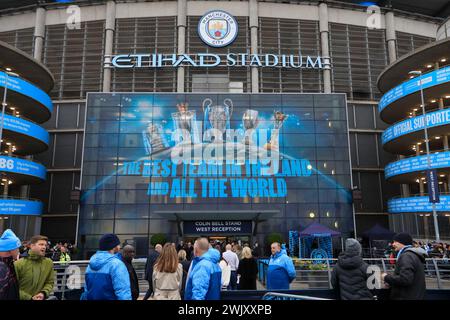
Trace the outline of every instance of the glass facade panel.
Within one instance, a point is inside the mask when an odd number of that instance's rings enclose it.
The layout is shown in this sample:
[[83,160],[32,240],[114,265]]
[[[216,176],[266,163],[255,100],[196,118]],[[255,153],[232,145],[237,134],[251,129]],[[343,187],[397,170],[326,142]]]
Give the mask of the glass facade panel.
[[[213,213],[226,215],[226,211],[258,213],[258,211],[273,211],[267,218],[269,227],[259,229],[262,236],[271,230],[287,232],[291,225],[285,223],[286,216],[307,219],[312,211],[321,220],[320,208],[340,221],[352,220],[349,189],[350,173],[345,97],[341,95],[323,95],[215,94],[116,94],[112,100],[109,94],[91,94],[87,103],[89,124],[86,128],[86,143],[84,149],[82,223],[87,224],[96,219],[112,218],[114,232],[124,235],[136,233],[146,236],[161,232],[177,236],[176,212],[183,213],[184,220],[189,220],[189,212],[206,217]],[[194,145],[191,156],[200,160],[189,166],[174,161],[183,149],[173,133],[180,126],[187,129],[191,140],[199,139]],[[273,170],[264,175],[263,152],[275,152],[278,145],[282,156],[273,159],[278,167],[276,176]],[[211,128],[236,129],[234,143],[219,135],[210,143]],[[119,123],[117,133],[107,134],[98,130],[98,124],[112,119]],[[221,153],[227,160],[241,155],[246,162],[217,165],[205,159],[219,159]],[[263,128],[253,137],[257,147],[244,135],[243,128]],[[176,105],[189,100],[189,118],[185,113],[182,118]],[[96,226],[79,229],[87,238],[96,233]],[[225,146],[220,138],[230,144],[223,151],[217,146]],[[259,157],[256,163],[249,162],[254,153]],[[280,126],[279,134],[271,130]],[[342,222],[342,226],[353,224]],[[343,232],[350,232],[346,227]]]

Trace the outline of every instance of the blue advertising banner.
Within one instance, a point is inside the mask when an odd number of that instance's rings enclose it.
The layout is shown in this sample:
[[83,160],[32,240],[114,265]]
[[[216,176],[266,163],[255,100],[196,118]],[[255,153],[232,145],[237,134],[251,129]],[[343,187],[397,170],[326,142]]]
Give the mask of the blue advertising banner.
[[[429,196],[416,196],[418,197],[400,198],[396,198],[388,200],[388,213],[405,213],[409,212],[413,213],[418,212],[432,212],[432,203],[429,202]],[[445,211],[450,211],[450,195],[441,195],[440,198],[440,202],[435,204],[436,211],[440,212]]]
[[33,137],[43,142],[48,145],[49,141],[49,135],[47,131],[38,125],[26,120],[20,118],[5,114],[4,117],[4,129],[12,131]]
[[42,214],[43,207],[43,203],[39,201],[24,200],[8,199],[0,199],[0,215],[31,215],[36,216]]
[[439,195],[439,190],[438,179],[436,170],[428,170],[427,173],[428,191],[429,195],[429,199],[431,203],[438,203],[440,202]]
[[184,234],[207,234],[211,233],[216,234],[227,234],[231,233],[236,234],[248,234],[252,233],[252,221],[237,221],[217,220],[207,221],[201,220],[203,221],[183,221],[183,230]]
[[14,76],[9,76],[4,72],[0,72],[0,86],[5,88],[6,79],[8,78],[7,88],[20,94],[28,97],[34,100],[47,108],[51,113],[53,109],[53,105],[51,99],[48,94],[47,94],[42,90],[29,82]]
[[445,109],[426,114],[409,119],[407,119],[387,128],[382,135],[382,144],[386,144],[388,142],[401,136],[409,134],[416,131],[423,130],[425,127],[430,128],[450,124],[450,109]]
[[37,177],[43,180],[47,179],[46,178],[46,168],[42,165],[38,163],[18,158],[11,157],[5,156],[0,156],[0,171],[9,172],[19,174],[32,176]]
[[[404,159],[388,164],[385,168],[385,178],[387,179],[393,176],[414,172],[426,170],[428,169],[428,165],[427,156],[423,155]],[[446,151],[448,152],[443,152],[430,154],[431,165],[431,169],[436,169],[448,167],[450,166],[450,151]]]
[[445,83],[450,81],[450,67],[445,67],[445,68],[427,73],[403,83],[399,86],[395,87],[382,96],[378,106],[379,112],[380,112],[387,106],[395,101],[420,90],[420,80],[422,83],[423,89],[429,88],[437,85]]

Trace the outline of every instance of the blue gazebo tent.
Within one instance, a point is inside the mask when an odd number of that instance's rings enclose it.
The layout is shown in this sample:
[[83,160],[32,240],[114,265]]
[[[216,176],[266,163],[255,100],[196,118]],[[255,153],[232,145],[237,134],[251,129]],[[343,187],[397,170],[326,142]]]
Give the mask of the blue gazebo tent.
[[361,234],[363,238],[364,238],[368,239],[369,247],[369,253],[371,257],[373,256],[372,247],[372,241],[381,240],[392,240],[395,233],[385,228],[378,224],[375,224],[371,229],[367,230]]
[[395,233],[385,228],[378,224],[376,224],[376,225],[362,233],[362,237],[366,238],[370,240],[392,240]]
[[[332,237],[339,236],[342,234],[335,230],[333,230],[319,223],[315,222],[307,227],[303,230],[299,232],[299,258],[332,258],[333,256]],[[312,247],[315,240],[317,240],[318,248],[314,250]]]

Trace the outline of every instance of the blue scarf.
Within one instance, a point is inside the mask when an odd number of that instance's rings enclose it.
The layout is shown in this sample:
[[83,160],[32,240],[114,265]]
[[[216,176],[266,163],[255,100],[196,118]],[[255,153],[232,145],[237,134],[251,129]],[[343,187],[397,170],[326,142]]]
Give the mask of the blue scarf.
[[398,259],[405,249],[412,247],[411,245],[408,245],[404,247],[399,251],[397,255],[397,259]]

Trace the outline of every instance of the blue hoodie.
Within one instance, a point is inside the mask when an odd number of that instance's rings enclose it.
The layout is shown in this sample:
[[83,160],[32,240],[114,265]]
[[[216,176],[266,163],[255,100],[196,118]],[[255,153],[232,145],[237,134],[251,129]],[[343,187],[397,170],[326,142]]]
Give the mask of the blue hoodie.
[[267,290],[274,290],[289,289],[289,284],[296,278],[296,273],[294,265],[291,258],[287,256],[285,252],[281,251],[271,256],[267,272]]
[[85,276],[85,283],[84,292],[81,297],[81,300],[132,300],[131,293],[129,275],[125,264],[121,261],[119,256],[110,253],[106,251],[98,251],[95,255],[91,257]]
[[215,249],[211,248],[201,256],[193,259],[186,284],[184,300],[220,300],[221,281],[222,273],[218,263],[220,259],[220,252]]

